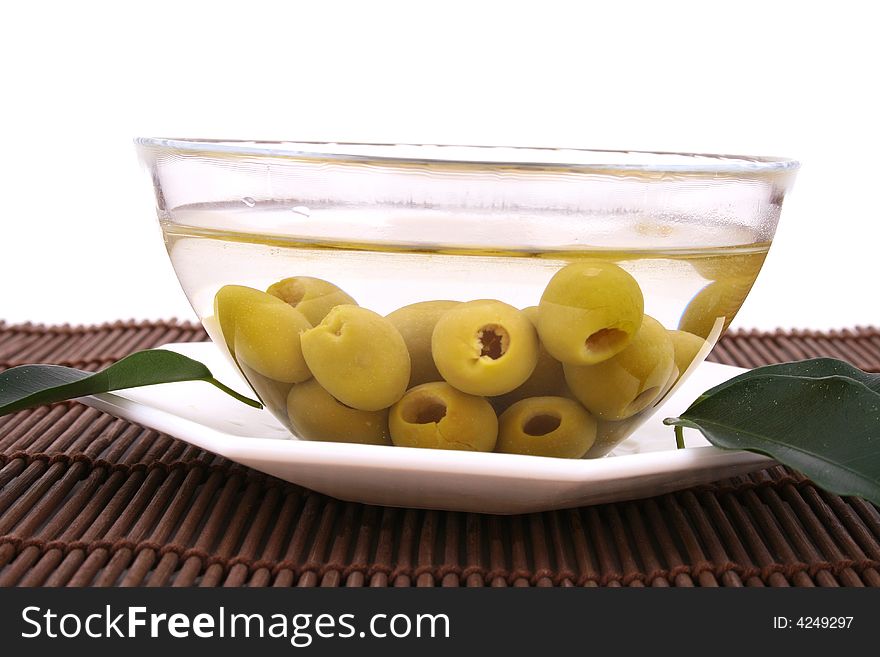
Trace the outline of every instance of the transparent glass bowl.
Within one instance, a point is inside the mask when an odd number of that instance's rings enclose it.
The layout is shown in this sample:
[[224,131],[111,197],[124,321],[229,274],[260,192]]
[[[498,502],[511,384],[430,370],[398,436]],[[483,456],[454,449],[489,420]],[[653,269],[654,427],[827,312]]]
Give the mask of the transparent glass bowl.
[[705,357],[740,308],[762,265],[799,164],[785,158],[524,148],[229,141],[181,139],[137,139],[138,154],[151,175],[167,250],[183,289],[215,344],[234,362],[262,401],[299,438],[447,448],[509,450],[542,455],[601,457],[631,433]]

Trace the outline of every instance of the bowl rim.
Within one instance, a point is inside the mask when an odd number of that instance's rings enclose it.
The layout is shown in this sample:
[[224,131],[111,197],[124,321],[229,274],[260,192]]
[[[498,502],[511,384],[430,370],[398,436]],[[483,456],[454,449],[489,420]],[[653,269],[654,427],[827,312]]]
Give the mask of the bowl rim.
[[[758,174],[797,170],[801,164],[792,158],[776,156],[756,156],[667,151],[596,149],[549,147],[420,143],[381,143],[337,141],[288,141],[193,138],[138,137],[133,140],[139,149],[172,151],[189,154],[306,160],[332,161],[342,163],[375,163],[381,165],[419,165],[463,167],[509,167],[591,172],[618,171],[687,174]],[[488,154],[489,157],[461,157],[464,152],[474,155]]]

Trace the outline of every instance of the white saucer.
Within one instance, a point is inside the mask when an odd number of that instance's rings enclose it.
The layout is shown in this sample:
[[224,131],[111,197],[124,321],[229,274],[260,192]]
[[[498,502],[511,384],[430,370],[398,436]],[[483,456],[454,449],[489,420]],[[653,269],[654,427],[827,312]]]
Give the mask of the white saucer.
[[[662,419],[682,412],[703,391],[745,370],[713,363],[703,363],[650,419],[608,457],[586,461],[526,456],[305,441],[296,439],[267,411],[250,408],[203,382],[172,383],[88,397],[80,400],[104,412],[165,433],[265,473],[344,500],[371,504],[505,514],[532,512],[652,496],[745,473],[772,465],[772,459],[748,452],[723,450],[709,446],[698,432],[688,431],[688,449],[676,450],[673,429],[662,424]],[[206,364],[218,379],[248,395],[252,393],[211,342],[164,345]]]

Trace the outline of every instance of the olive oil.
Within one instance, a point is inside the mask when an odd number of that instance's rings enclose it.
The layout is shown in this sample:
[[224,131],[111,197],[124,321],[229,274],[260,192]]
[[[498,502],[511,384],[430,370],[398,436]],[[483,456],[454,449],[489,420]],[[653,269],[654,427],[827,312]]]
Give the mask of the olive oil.
[[[348,212],[293,229],[276,210],[254,209],[249,213],[202,209],[161,220],[166,245],[182,287],[213,340],[228,348],[252,388],[274,414],[301,438],[387,444],[396,401],[407,387],[436,380],[436,368],[449,383],[470,394],[502,419],[508,408],[546,408],[547,419],[575,417],[565,410],[578,400],[594,419],[588,437],[575,430],[556,455],[566,455],[583,440],[592,445],[586,457],[602,456],[633,431],[701,362],[740,308],[765,259],[769,245],[737,225],[708,229],[677,217],[650,221],[636,217],[616,217],[579,223],[570,217],[548,232],[545,223],[513,218],[508,226],[496,216],[484,222],[438,215],[416,221],[370,217],[360,225]],[[401,342],[417,369],[405,368],[399,385],[378,410],[342,393],[352,385],[360,395],[361,385],[336,374],[343,364],[369,359],[370,336],[331,368],[333,377],[316,365],[300,376],[298,356],[277,364],[270,360],[294,348],[285,336],[299,324],[286,322],[277,304],[299,316],[285,301],[299,307],[304,325],[319,323],[333,304],[352,302],[383,316],[419,302],[419,315],[407,322],[408,307],[385,321]],[[437,368],[416,359],[433,349],[429,336],[408,336],[409,327],[418,334],[427,307],[476,300],[498,300],[515,318],[500,312],[502,341],[506,330],[543,334],[538,359],[516,376],[526,382],[512,390],[493,379],[477,392],[451,376],[454,368],[430,353]],[[626,331],[639,330],[639,345],[617,359],[579,368],[553,340],[584,329],[571,313],[537,309],[550,280],[567,265],[592,262],[598,266],[565,270],[607,271],[617,280],[628,279],[631,297],[643,296],[645,319]],[[594,351],[622,330],[601,328],[615,323],[623,299],[599,285],[591,299],[605,310],[586,343]],[[229,307],[243,308],[242,294],[261,307],[252,318],[224,318],[240,327],[233,341],[222,317],[215,317],[215,299],[231,299]],[[307,277],[318,297],[308,309],[291,277]],[[454,358],[459,342],[466,349],[466,337],[456,336],[443,353]],[[531,435],[524,426],[505,429],[512,436]],[[335,392],[326,388],[332,377],[345,383]],[[548,333],[542,323],[561,324],[559,334]],[[392,366],[389,360],[376,374],[381,380]],[[494,364],[487,369],[497,374],[503,369]],[[553,425],[537,423],[530,431]],[[479,340],[488,332],[475,330]]]
[[162,223],[166,245],[185,293],[201,319],[213,313],[213,297],[222,285],[233,284],[263,289],[290,276],[309,276],[334,282],[362,305],[384,315],[406,305],[422,301],[496,299],[520,308],[538,305],[542,291],[554,273],[567,264],[593,259],[616,263],[636,279],[645,297],[645,311],[672,330],[684,319],[706,334],[716,319],[723,316],[725,327],[737,312],[759,272],[769,248],[769,242],[748,242],[710,247],[664,247],[652,248],[592,247],[557,249],[503,249],[433,247],[422,244],[375,244],[337,241],[321,242],[267,235],[263,236]]

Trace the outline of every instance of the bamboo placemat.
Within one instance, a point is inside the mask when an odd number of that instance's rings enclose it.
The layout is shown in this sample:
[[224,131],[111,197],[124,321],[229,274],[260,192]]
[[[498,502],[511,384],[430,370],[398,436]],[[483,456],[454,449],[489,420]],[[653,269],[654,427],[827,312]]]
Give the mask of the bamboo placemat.
[[[0,585],[351,586],[880,586],[880,513],[871,503],[824,493],[798,475],[780,467],[694,489],[638,501],[511,517],[374,507],[341,502],[264,475],[166,436],[71,402],[0,417]],[[0,369],[31,362],[51,362],[95,370],[133,351],[166,343],[207,339],[199,326],[173,322],[121,322],[91,327],[0,324]],[[747,367],[820,355],[843,358],[865,370],[880,371],[880,329],[860,328],[842,331],[732,332],[714,350],[712,360]]]

